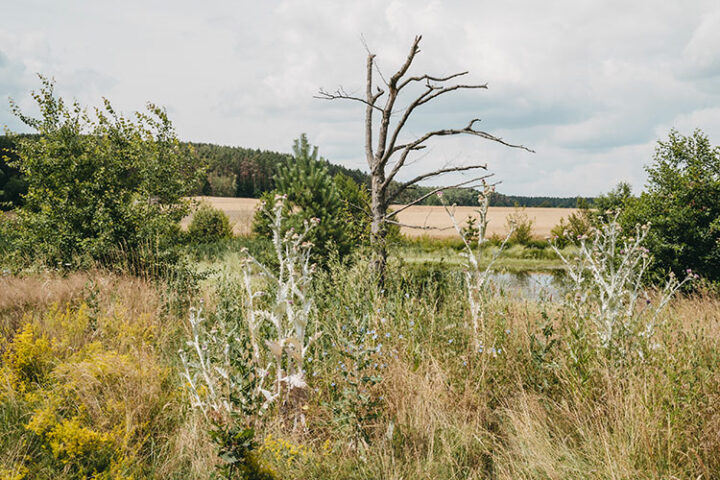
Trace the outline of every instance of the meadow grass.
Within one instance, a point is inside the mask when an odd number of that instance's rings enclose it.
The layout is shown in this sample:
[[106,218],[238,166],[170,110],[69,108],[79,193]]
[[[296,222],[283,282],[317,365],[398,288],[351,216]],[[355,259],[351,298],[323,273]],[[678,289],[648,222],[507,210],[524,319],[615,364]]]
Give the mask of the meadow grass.
[[[562,305],[494,296],[488,301],[481,349],[473,344],[461,272],[427,266],[413,268],[393,259],[383,288],[377,286],[367,262],[360,260],[349,266],[335,264],[315,275],[313,323],[324,333],[308,354],[308,395],[304,403],[305,428],[288,428],[287,412],[274,407],[255,425],[259,459],[278,478],[355,479],[440,479],[717,478],[720,469],[720,299],[706,292],[675,298],[662,314],[652,347],[642,356],[622,358],[594,347],[592,323],[576,317]],[[209,478],[218,459],[203,416],[189,408],[188,391],[183,387],[178,350],[188,336],[187,306],[202,303],[210,314],[232,291],[207,280],[193,286],[184,281],[150,281],[98,271],[65,275],[47,274],[0,278],[0,322],[2,361],[0,380],[0,478]]]
[[[557,271],[565,268],[562,261],[548,245],[522,245],[516,244],[504,249],[499,255],[493,264],[492,269],[498,271],[524,272]],[[396,244],[391,247],[391,252],[397,257],[409,264],[419,264],[430,263],[438,266],[445,265],[457,268],[466,263],[466,259],[463,253],[464,246],[460,240],[454,240],[450,242],[439,241],[431,242],[405,242]],[[492,245],[485,248],[479,258],[479,265],[484,268],[492,261],[499,249],[499,245]],[[576,247],[569,246],[562,250],[566,256],[573,256]]]

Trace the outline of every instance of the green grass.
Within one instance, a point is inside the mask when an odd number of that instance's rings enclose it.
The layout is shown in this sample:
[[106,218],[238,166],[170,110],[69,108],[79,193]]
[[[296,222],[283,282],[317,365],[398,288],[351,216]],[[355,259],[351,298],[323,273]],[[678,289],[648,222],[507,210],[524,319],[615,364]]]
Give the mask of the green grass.
[[[493,269],[497,271],[508,271],[515,272],[532,271],[537,272],[562,270],[564,267],[562,262],[550,247],[538,248],[519,245],[514,245],[507,248],[502,252],[493,265]],[[407,245],[397,245],[390,249],[390,254],[409,264],[426,264],[447,265],[454,267],[460,267],[466,262],[463,250],[449,247],[443,244],[435,245],[426,245],[411,244]],[[487,267],[498,250],[499,246],[491,246],[484,250],[480,264]],[[575,250],[572,246],[562,250],[563,254],[571,256]]]
[[[389,248],[389,255],[408,264],[432,264],[438,266],[460,267],[465,263],[464,252],[464,245],[459,238],[437,239],[426,237],[404,238],[391,244]],[[254,257],[264,263],[274,263],[274,253],[268,240],[252,236],[246,237],[241,236],[212,243],[188,245],[188,249],[193,260],[206,268],[223,264],[229,261],[237,266],[237,260],[245,249]],[[495,262],[493,269],[499,271],[521,272],[526,271],[540,272],[563,270],[563,264],[547,243],[543,241],[534,241],[529,245],[508,245]],[[501,242],[497,239],[490,239],[482,256],[481,265],[487,265],[496,253]],[[567,247],[561,250],[564,256],[572,256],[576,250],[574,247]]]

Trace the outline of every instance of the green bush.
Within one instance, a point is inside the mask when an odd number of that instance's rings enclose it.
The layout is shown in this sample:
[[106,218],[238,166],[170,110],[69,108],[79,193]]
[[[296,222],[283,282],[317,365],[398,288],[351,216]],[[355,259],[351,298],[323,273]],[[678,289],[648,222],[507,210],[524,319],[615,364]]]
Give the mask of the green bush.
[[211,243],[223,239],[232,237],[232,229],[227,215],[222,211],[213,207],[209,204],[203,203],[194,214],[188,229],[189,238],[192,243]]
[[607,216],[610,209],[622,209],[619,220],[625,231],[630,232],[636,224],[652,224],[646,245],[654,257],[652,276],[660,278],[670,271],[680,278],[684,277],[688,268],[710,281],[720,282],[720,147],[712,146],[707,136],[699,129],[689,136],[684,136],[672,129],[667,140],[658,142],[652,164],[646,167],[648,178],[645,191],[638,197],[631,196],[628,186],[620,186],[597,203],[600,214]]
[[27,187],[26,183],[17,170],[9,165],[12,160],[17,158],[14,152],[14,142],[8,137],[4,135],[0,135],[0,210],[9,210],[22,204],[22,196],[26,193]]
[[508,230],[514,229],[508,241],[512,244],[518,244],[527,245],[533,240],[533,220],[529,219],[529,218],[523,209],[516,208],[514,212],[507,216]]
[[574,212],[567,217],[567,221],[562,217],[559,223],[551,229],[551,238],[561,249],[570,244],[578,243],[580,238],[588,234],[592,228],[592,219],[588,209],[582,209],[578,212]]
[[93,117],[75,101],[71,106],[54,95],[54,84],[41,76],[42,88],[32,94],[41,112],[41,118],[31,118],[22,113],[17,104],[11,101],[13,112],[25,125],[37,131],[38,136],[16,138],[17,160],[10,165],[18,169],[28,183],[25,205],[18,210],[19,241],[16,246],[24,256],[40,260],[51,265],[72,264],[82,257],[102,263],[113,256],[112,251],[131,252],[148,245],[159,251],[172,247],[180,237],[179,222],[187,213],[190,206],[184,198],[190,193],[201,172],[191,150],[177,140],[171,123],[163,109],[148,103],[147,113],[136,113],[134,120],[123,117],[115,111],[106,99],[102,108],[97,108]]

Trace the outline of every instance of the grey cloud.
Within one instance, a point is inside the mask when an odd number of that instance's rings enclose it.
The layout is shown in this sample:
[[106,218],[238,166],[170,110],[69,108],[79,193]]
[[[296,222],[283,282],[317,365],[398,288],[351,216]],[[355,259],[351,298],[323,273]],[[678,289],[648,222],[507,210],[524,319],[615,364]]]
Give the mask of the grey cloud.
[[[490,83],[487,91],[466,91],[421,109],[408,127],[407,137],[437,128],[463,126],[470,118],[481,117],[483,128],[506,139],[531,146],[538,151],[534,156],[488,144],[478,139],[437,139],[405,174],[410,175],[437,163],[485,160],[503,181],[502,191],[521,194],[588,195],[608,190],[620,179],[630,180],[637,189],[645,182],[642,165],[651,159],[653,142],[673,125],[696,126],[712,131],[720,130],[720,53],[720,5],[711,0],[659,3],[654,0],[594,2],[505,2],[378,0],[299,0],[255,3],[220,1],[209,4],[180,0],[170,10],[157,3],[134,0],[118,4],[71,2],[42,9],[30,1],[14,3],[7,11],[6,37],[0,31],[0,87],[22,98],[38,85],[32,74],[39,69],[58,78],[58,91],[92,105],[105,95],[123,112],[140,108],[147,99],[167,106],[180,135],[189,139],[288,151],[293,138],[306,131],[325,157],[354,168],[364,168],[361,105],[313,100],[318,87],[363,91],[365,53],[361,35],[374,52],[385,75],[390,75],[405,56],[414,34],[425,35],[414,72],[444,73],[469,70],[468,80]],[[8,122],[8,112],[0,108],[0,122]]]

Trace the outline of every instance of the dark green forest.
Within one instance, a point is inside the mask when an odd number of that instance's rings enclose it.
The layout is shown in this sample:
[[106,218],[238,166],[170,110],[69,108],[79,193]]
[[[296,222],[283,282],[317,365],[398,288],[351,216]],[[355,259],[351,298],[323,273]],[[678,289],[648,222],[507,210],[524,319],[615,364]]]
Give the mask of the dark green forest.
[[[207,165],[207,174],[195,194],[213,196],[258,198],[275,187],[275,178],[279,168],[286,165],[291,156],[290,154],[264,150],[204,143],[190,143],[197,158],[197,165]],[[17,170],[8,165],[15,157],[12,137],[0,136],[0,205],[6,210],[21,203],[21,197],[27,186]],[[592,199],[580,199],[576,197],[538,197],[505,195],[501,193],[493,193],[490,202],[490,206],[503,206],[572,208],[577,206],[579,200],[592,204]],[[321,158],[319,161],[324,163],[332,176],[343,174],[361,185],[369,186],[370,178],[368,174],[358,169],[349,169]],[[443,191],[447,202],[465,206],[477,205],[477,194],[471,189],[450,188]],[[398,197],[397,203],[403,204],[410,202],[435,188],[428,186],[419,186],[407,190]],[[438,198],[431,196],[421,203],[427,205],[439,204]]]
[[12,168],[9,164],[16,159],[16,155],[14,152],[14,143],[8,136],[0,136],[0,209],[9,209],[21,203],[21,195],[27,192],[27,185],[16,168]]

